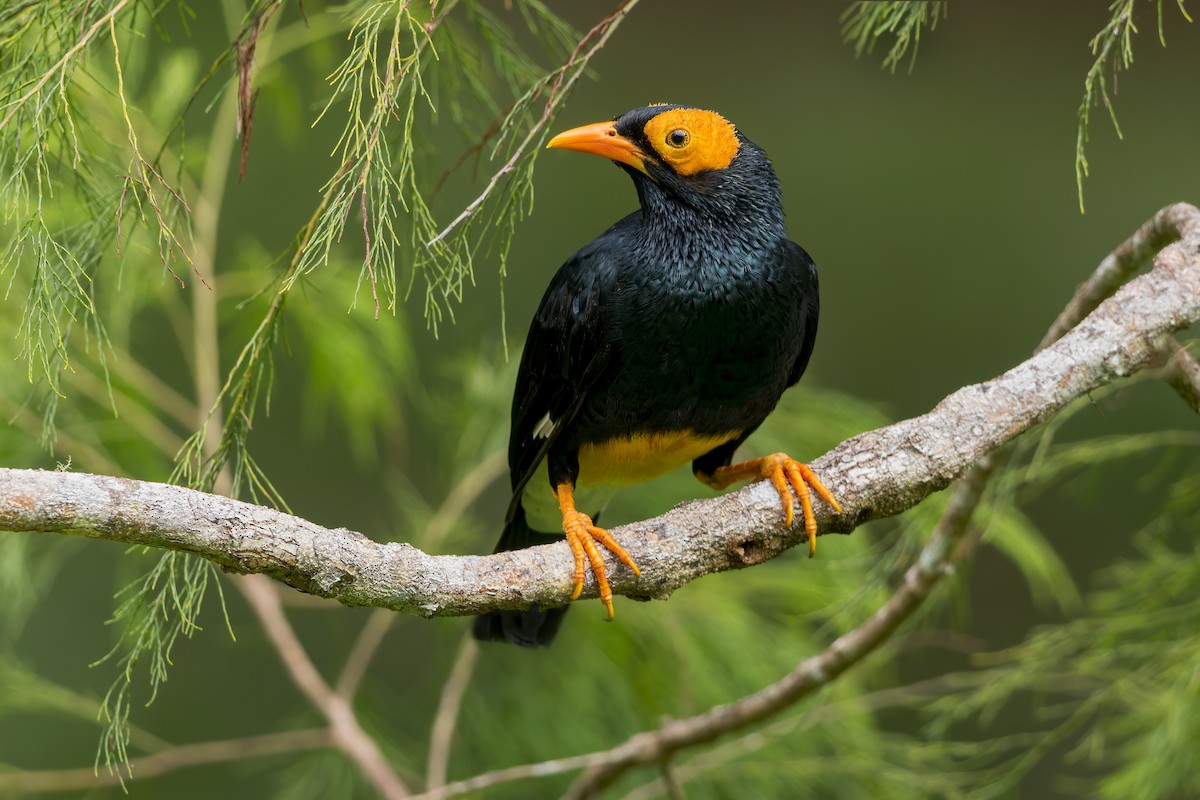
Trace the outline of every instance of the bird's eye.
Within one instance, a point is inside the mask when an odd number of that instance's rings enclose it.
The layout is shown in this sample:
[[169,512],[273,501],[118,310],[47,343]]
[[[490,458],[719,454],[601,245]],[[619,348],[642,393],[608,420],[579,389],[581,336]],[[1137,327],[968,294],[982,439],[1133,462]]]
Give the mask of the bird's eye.
[[681,129],[675,129],[668,134],[666,138],[667,144],[675,148],[681,148],[687,145],[690,139],[689,133],[685,130]]

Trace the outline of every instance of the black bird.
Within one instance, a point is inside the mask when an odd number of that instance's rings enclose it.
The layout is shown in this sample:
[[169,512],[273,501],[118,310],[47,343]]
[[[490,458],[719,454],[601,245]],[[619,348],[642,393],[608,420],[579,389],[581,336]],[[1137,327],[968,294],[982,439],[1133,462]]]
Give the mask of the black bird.
[[[811,508],[810,485],[840,513],[835,500],[808,467],[780,453],[730,466],[735,451],[773,410],[785,389],[799,381],[813,351],[819,310],[817,271],[807,252],[786,237],[778,181],[767,155],[718,113],[679,105],[655,105],[627,112],[614,120],[573,129],[552,138],[547,147],[577,150],[610,158],[633,178],[641,206],[572,256],[553,277],[531,325],[516,380],[508,455],[513,494],[497,552],[524,548],[566,536],[574,557],[575,599],[582,590],[586,562],[591,564],[609,620],[613,617],[612,596],[597,542],[639,575],[633,559],[595,520],[618,486],[649,480],[690,461],[697,479],[718,490],[745,478],[770,479],[779,492],[788,526],[793,521],[793,488],[800,500],[811,557],[815,552],[816,523]],[[537,647],[550,643],[568,607],[494,612],[476,618],[475,637]]]

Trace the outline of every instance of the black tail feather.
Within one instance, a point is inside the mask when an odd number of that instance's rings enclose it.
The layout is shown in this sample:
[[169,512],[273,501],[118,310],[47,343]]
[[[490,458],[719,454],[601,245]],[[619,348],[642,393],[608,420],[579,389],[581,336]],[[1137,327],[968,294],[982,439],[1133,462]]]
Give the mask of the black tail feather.
[[[475,638],[482,641],[505,641],[524,647],[547,646],[552,642],[569,607],[565,606],[545,609],[536,604],[528,609],[519,611],[498,611],[480,615],[475,618],[472,631]],[[494,552],[517,550],[553,541],[562,537],[548,535],[532,530],[526,523],[524,509],[518,505],[512,520],[506,525]]]
[[472,631],[475,638],[482,641],[505,641],[524,647],[548,646],[556,635],[562,620],[570,606],[543,609],[536,605],[524,611],[497,611],[475,617]]

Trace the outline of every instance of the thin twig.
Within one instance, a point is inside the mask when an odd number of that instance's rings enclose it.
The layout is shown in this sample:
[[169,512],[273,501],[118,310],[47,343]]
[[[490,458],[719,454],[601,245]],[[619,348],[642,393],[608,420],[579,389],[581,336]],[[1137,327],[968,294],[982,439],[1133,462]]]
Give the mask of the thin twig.
[[72,791],[89,791],[102,787],[143,780],[185,768],[326,748],[332,746],[332,736],[326,728],[275,733],[218,741],[172,747],[152,754],[131,759],[131,771],[128,775],[100,772],[91,767],[62,770],[0,772],[0,793],[5,796]]
[[[429,550],[436,550],[444,538],[467,510],[471,508],[482,492],[503,474],[507,466],[505,455],[501,450],[477,463],[446,495],[420,538],[422,545]],[[352,647],[336,685],[337,693],[348,701],[352,700],[374,656],[397,616],[391,611],[378,609],[369,618]]]
[[[640,0],[623,0],[616,9],[585,34],[563,67],[551,89],[542,115],[513,152],[510,158],[491,178],[479,196],[472,201],[440,232],[425,244],[428,248],[442,241],[461,224],[473,215],[483,204],[504,177],[514,170],[533,142],[544,134],[544,129],[553,117],[557,99],[561,96],[567,94],[582,75],[586,65],[597,52],[602,49],[624,18],[637,4]],[[596,38],[594,45],[580,58],[579,53],[587,42]],[[563,83],[563,76],[574,66],[579,66]]]
[[336,694],[348,702],[352,702],[376,652],[393,624],[396,617],[394,612],[383,609],[374,609],[351,648],[344,665],[335,685]]
[[98,31],[117,15],[131,0],[118,0],[118,2],[86,30],[75,44],[23,95],[13,104],[8,113],[0,123],[0,129],[3,129],[26,102],[40,91],[51,78],[65,67],[68,62],[94,38]]
[[448,677],[443,685],[431,731],[426,773],[426,789],[431,792],[445,785],[448,772],[452,743],[462,699],[470,682],[479,653],[479,644],[469,632],[464,635]]
[[564,797],[573,799],[595,797],[633,766],[661,762],[682,749],[713,741],[724,734],[767,718],[823,687],[878,648],[890,635],[922,605],[940,579],[948,573],[952,556],[984,492],[994,465],[989,455],[959,481],[946,510],[917,561],[908,569],[898,589],[879,610],[861,625],[835,640],[825,651],[801,662],[789,675],[760,691],[688,719],[668,722],[656,731],[637,734],[609,751],[574,784]]
[[274,0],[258,10],[253,19],[245,24],[235,39],[233,47],[236,52],[236,62],[238,110],[238,121],[237,128],[242,140],[239,173],[239,181],[243,180],[246,173],[249,149],[253,128],[253,116],[258,92],[252,90],[252,75],[258,40],[266,26],[281,4],[282,0]]
[[[293,682],[329,723],[329,735],[333,743],[360,771],[365,779],[387,800],[408,796],[407,788],[383,756],[373,738],[362,729],[350,704],[333,693],[319,673],[288,620],[273,582],[255,574],[235,583],[250,604]],[[198,424],[206,431],[204,449],[207,459],[214,456],[223,431],[220,423],[222,394],[217,342],[218,320],[217,293],[215,289],[194,287],[194,335],[197,408],[207,410],[199,414]],[[203,196],[207,201],[200,216],[198,236],[203,253],[208,257],[214,288],[216,284],[215,262],[211,258],[216,251],[219,232],[219,211],[227,183],[226,176],[233,149],[229,124],[217,128],[225,131],[206,169]],[[226,464],[217,472],[217,486],[228,494],[233,492],[230,466]],[[234,100],[229,95],[222,104],[222,117],[233,118]],[[270,48],[268,38],[261,43],[264,54]]]
[[[852,714],[865,714],[894,707],[915,705],[926,694],[934,696],[947,690],[946,681],[940,677],[905,685],[851,696],[825,703],[800,715],[794,715],[752,730],[743,732],[681,763],[673,771],[674,778],[682,785],[704,774],[721,769],[728,763],[760,750],[780,738],[813,729],[818,725],[847,717]],[[665,788],[661,776],[657,777],[629,792],[620,800],[652,800],[661,796]]]
[[[221,435],[221,381],[219,319],[219,279],[216,268],[216,257],[219,241],[221,211],[226,191],[228,170],[234,151],[233,123],[237,115],[237,95],[228,92],[223,98],[216,114],[214,133],[208,145],[198,204],[194,217],[195,270],[208,273],[209,282],[202,286],[192,285],[192,335],[191,344],[193,377],[196,395],[193,424],[204,431],[206,457],[211,457],[216,451]],[[220,474],[218,492],[232,493],[232,479],[227,469]],[[166,455],[171,458],[177,450]]]
[[550,760],[501,769],[477,775],[467,779],[446,784],[443,788],[412,796],[412,800],[440,800],[476,791],[496,785],[522,780],[559,775],[602,763],[609,751],[601,751],[596,753]]
[[1190,352],[1173,340],[1168,342],[1166,364],[1164,368],[1163,378],[1176,392],[1194,412],[1200,414],[1200,364]]
[[659,764],[661,782],[671,800],[687,800],[681,784],[676,778],[669,760],[665,760]]
[[333,692],[312,663],[283,612],[282,605],[270,581],[262,576],[249,576],[237,582],[279,655],[286,670],[295,685],[327,720],[334,743],[359,769],[367,781],[387,800],[408,797],[410,793],[401,779],[386,760],[374,740],[362,728],[348,703]]

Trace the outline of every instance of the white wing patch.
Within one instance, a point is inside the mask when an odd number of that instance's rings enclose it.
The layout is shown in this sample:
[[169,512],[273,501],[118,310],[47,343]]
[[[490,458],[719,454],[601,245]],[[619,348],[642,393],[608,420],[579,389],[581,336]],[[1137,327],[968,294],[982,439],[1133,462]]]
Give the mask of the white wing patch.
[[545,439],[550,437],[554,432],[558,423],[551,419],[550,415],[548,412],[539,422],[533,432],[533,439]]

